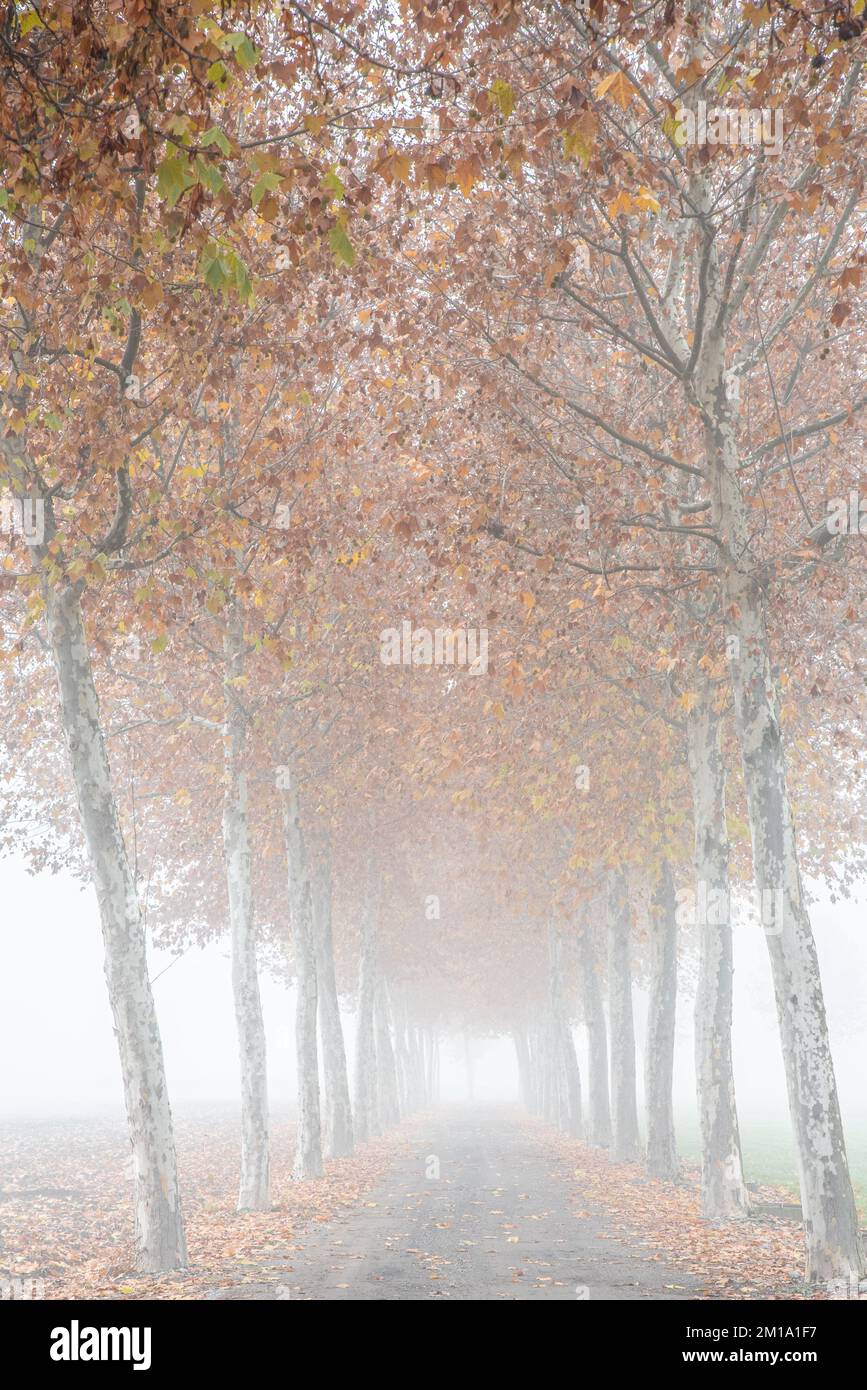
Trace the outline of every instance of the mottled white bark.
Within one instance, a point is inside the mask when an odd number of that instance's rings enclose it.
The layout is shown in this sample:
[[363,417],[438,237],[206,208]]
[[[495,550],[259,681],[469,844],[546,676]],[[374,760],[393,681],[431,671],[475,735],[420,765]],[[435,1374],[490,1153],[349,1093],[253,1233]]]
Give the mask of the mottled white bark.
[[119,1052],[126,1110],[133,1157],[136,1256],[138,1269],[152,1274],[185,1266],[187,1257],[179,1197],[174,1138],[160,1035],[147,967],[145,934],[135,881],[124,843],[99,716],[99,706],[78,595],[74,587],[55,588],[45,585],[47,627],[58,680],[62,721],[101,918],[105,957],[105,972]]
[[639,1137],[636,1088],[636,1068],[631,966],[631,927],[625,875],[622,870],[610,870],[608,877],[607,908],[608,942],[608,975],[611,1065],[612,1140],[611,1155],[615,1161],[633,1160],[639,1155]]
[[807,1279],[813,1283],[864,1273],[856,1210],[849,1172],[815,942],[803,894],[773,677],[758,583],[744,584],[739,573],[728,577],[727,591],[739,611],[734,625],[741,642],[741,659],[733,664],[733,684],[750,819],[755,882],[763,907],[764,927],[771,962],[790,1109],[796,1145],[807,1246]]
[[313,934],[311,881],[303,826],[294,778],[287,778],[284,766],[278,778],[281,791],[283,822],[289,881],[290,921],[296,980],[296,1004],[295,1027],[297,1087],[297,1134],[294,1176],[298,1179],[320,1176],[323,1170],[317,1036],[317,995],[316,953]]
[[611,1117],[609,1087],[609,1068],[607,1030],[596,952],[589,928],[585,926],[578,939],[578,947],[585,1021],[588,1037],[589,1067],[588,1085],[589,1097],[589,1140],[594,1146],[608,1148],[611,1143]]
[[355,1103],[354,1122],[356,1139],[362,1143],[381,1131],[377,1086],[376,1031],[377,922],[381,887],[379,867],[371,860],[368,866],[367,887],[362,912],[355,1060]]
[[727,593],[737,613],[734,625],[741,643],[741,659],[733,663],[733,686],[750,817],[755,883],[766,920],[763,924],[771,961],[790,1108],[797,1149],[807,1244],[807,1277],[812,1283],[864,1273],[856,1210],[848,1166],[815,943],[803,895],[773,675],[758,583],[734,571],[727,578]]
[[725,548],[721,558],[722,596],[730,632],[738,644],[730,664],[751,831],[755,884],[765,909],[765,931],[771,962],[789,1103],[798,1160],[807,1249],[807,1279],[813,1283],[861,1274],[864,1265],[847,1159],[815,944],[803,894],[778,708],[778,694],[766,624],[764,575],[755,562],[754,521],[742,494],[736,423],[737,404],[730,394],[726,375],[725,284],[712,234],[711,190],[697,173],[692,191],[706,237],[705,325],[696,364],[695,393],[704,423],[713,522]]
[[329,1157],[344,1157],[352,1154],[354,1149],[353,1126],[345,1046],[335,974],[331,909],[331,864],[326,852],[313,878],[313,915],[318,993],[318,1015],[324,1079],[323,1127],[325,1151]]
[[225,783],[223,813],[223,839],[231,940],[233,996],[239,1049],[241,1090],[241,1165],[238,1210],[270,1210],[269,1114],[267,1088],[266,1039],[260,998],[253,905],[251,854],[249,838],[247,778],[245,764],[247,721],[237,684],[244,671],[244,639],[239,610],[230,610],[224,648],[226,663],[225,741]]
[[677,932],[675,890],[670,866],[667,860],[662,864],[654,895],[650,951],[650,986],[645,1058],[645,1092],[647,1127],[646,1167],[649,1177],[674,1180],[679,1172],[675,1135],[672,1098],[677,986]]
[[697,921],[699,957],[694,1019],[695,1059],[701,1151],[702,1213],[709,1219],[720,1221],[743,1218],[748,1212],[748,1195],[744,1181],[732,1062],[733,953],[725,795],[726,772],[721,747],[721,718],[713,707],[711,690],[701,683],[696,703],[688,716],[688,750],[693,802]]

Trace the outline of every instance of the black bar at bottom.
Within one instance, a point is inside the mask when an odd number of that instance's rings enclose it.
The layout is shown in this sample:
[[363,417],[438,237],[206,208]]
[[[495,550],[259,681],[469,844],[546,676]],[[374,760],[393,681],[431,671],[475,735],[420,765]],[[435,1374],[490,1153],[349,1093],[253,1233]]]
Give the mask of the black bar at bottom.
[[[0,1348],[15,1350],[16,1370],[48,1372],[52,1379],[84,1374],[91,1377],[103,1371],[142,1376],[174,1372],[265,1373],[261,1356],[275,1357],[285,1373],[291,1373],[296,1354],[302,1351],[304,1363],[321,1341],[303,1342],[304,1333],[321,1336],[320,1314],[311,1302],[285,1300],[236,1303],[101,1301],[0,1302]],[[646,1370],[663,1377],[677,1370],[700,1376],[710,1367],[820,1370],[823,1375],[864,1366],[864,1298],[847,1300],[747,1302],[709,1301],[597,1301],[577,1299],[561,1330],[578,1341],[559,1344],[578,1374],[589,1352],[599,1358],[608,1372]],[[443,1314],[438,1309],[434,1360],[425,1346],[425,1379],[437,1363],[453,1371],[473,1345],[479,1357],[514,1353],[516,1335],[525,1354],[532,1358],[537,1312],[525,1327],[474,1327],[464,1353],[441,1333]],[[370,1303],[363,1302],[364,1338],[400,1337],[408,1325],[401,1312],[387,1314],[388,1322],[370,1324]],[[349,1304],[327,1313],[330,1335],[341,1326]],[[414,1379],[413,1365],[405,1363],[400,1379]],[[382,1302],[396,1302],[383,1290]],[[352,1343],[360,1353],[367,1341]]]

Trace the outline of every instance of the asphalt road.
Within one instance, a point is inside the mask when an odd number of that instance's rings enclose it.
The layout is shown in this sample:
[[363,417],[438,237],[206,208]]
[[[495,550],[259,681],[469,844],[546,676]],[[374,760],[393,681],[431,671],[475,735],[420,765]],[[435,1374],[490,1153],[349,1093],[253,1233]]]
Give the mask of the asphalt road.
[[578,1181],[508,1111],[449,1110],[432,1117],[409,1152],[395,1162],[383,1184],[368,1193],[365,1202],[331,1222],[301,1233],[293,1251],[271,1257],[250,1284],[212,1294],[220,1299],[357,1300],[668,1300],[695,1297],[700,1285],[688,1275],[651,1257],[653,1252],[612,1239],[605,1212],[587,1208]]

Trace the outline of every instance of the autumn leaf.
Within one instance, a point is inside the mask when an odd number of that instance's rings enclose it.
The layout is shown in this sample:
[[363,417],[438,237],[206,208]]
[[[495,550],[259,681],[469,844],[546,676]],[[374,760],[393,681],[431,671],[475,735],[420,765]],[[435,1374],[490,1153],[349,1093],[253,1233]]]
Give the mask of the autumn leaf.
[[594,95],[600,99],[610,92],[617,103],[623,110],[627,109],[636,91],[635,87],[622,71],[617,70],[601,80],[594,89]]
[[466,198],[469,196],[475,184],[481,176],[481,168],[477,155],[470,158],[459,161],[455,168],[453,177]]
[[580,127],[564,132],[562,139],[564,156],[578,158],[586,170],[589,166],[593,151],[593,142]]
[[186,158],[180,155],[170,155],[163,159],[157,170],[157,191],[170,208],[175,206],[185,191],[196,182]]
[[607,209],[608,215],[611,220],[616,220],[618,216],[629,213],[632,209],[633,201],[629,194],[625,190],[621,190],[613,201],[609,204]]
[[651,194],[647,188],[641,185],[634,199],[635,205],[642,209],[654,212],[658,212],[660,208],[660,202]]
[[337,261],[350,268],[354,265],[356,258],[356,251],[349,240],[344,226],[338,225],[329,231],[329,243]]
[[510,84],[497,77],[492,84],[490,90],[491,97],[504,119],[508,119],[514,109],[515,102],[513,89]]

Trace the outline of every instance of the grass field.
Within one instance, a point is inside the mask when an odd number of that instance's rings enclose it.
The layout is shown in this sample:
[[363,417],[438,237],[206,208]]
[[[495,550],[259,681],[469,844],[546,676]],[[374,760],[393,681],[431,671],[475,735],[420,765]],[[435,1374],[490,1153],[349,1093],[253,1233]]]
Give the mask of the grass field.
[[[741,1140],[747,1181],[774,1184],[791,1190],[797,1198],[798,1185],[796,1165],[790,1129],[786,1118],[760,1116],[748,1113],[740,1115]],[[867,1227],[867,1115],[847,1119],[846,1138],[849,1163],[860,1213]],[[699,1155],[697,1126],[693,1117],[685,1112],[676,1116],[679,1150],[688,1163],[697,1163]]]

